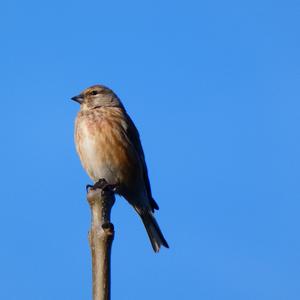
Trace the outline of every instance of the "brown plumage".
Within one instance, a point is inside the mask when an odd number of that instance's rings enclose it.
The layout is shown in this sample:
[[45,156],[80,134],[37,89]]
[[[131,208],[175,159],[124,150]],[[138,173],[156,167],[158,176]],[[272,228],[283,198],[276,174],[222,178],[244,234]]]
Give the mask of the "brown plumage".
[[117,193],[124,197],[135,209],[140,216],[144,224],[155,252],[159,251],[161,245],[169,247],[153,215],[155,209],[158,209],[158,205],[153,199],[144,155],[138,132],[134,124],[125,110],[121,102],[112,90],[102,85],[95,85],[85,90],[78,96],[71,98],[80,103],[80,110],[77,116],[75,126],[75,143],[82,165],[92,180],[96,182],[100,179],[104,178],[108,183],[116,186]]

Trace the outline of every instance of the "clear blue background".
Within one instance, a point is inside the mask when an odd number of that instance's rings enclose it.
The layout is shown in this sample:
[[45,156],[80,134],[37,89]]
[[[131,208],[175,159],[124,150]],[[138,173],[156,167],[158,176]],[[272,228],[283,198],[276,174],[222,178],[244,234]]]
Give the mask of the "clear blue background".
[[300,5],[298,1],[195,1],[34,1],[3,0],[0,9],[1,42],[0,57],[1,106],[0,131],[1,136],[0,159],[1,170],[0,249],[0,299],[52,300],[57,299],[91,299],[91,265],[87,234],[90,223],[90,212],[85,197],[85,184],[90,182],[82,168],[74,148],[73,137],[74,120],[79,107],[68,99],[90,85],[101,82],[113,88],[121,98],[140,131],[146,155],[154,195],[161,208],[156,216],[171,246],[170,250],[163,249],[158,255],[153,253],[144,229],[135,211],[120,197],[113,210],[113,220],[116,230],[112,260],[112,299],[161,299],[300,300],[300,201],[300,104],[299,99],[300,61],[299,57]]

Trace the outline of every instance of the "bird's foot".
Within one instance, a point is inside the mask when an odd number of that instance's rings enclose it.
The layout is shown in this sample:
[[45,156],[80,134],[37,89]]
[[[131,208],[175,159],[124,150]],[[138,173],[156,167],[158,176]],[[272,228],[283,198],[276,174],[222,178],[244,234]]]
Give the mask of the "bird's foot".
[[106,180],[102,178],[103,179],[99,179],[94,185],[86,185],[86,191],[89,192],[89,190],[93,190],[100,189],[106,192],[108,191],[112,192],[116,192],[117,187],[116,186],[115,184],[108,184]]

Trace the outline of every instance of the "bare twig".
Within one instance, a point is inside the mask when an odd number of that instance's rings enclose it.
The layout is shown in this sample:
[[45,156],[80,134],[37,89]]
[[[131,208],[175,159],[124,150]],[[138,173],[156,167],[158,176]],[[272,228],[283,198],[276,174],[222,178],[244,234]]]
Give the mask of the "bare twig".
[[114,229],[113,224],[110,223],[110,215],[111,209],[115,201],[114,193],[98,188],[96,189],[91,189],[88,191],[87,198],[91,208],[92,222],[89,234],[89,239],[92,257],[92,270],[93,292],[93,300],[110,300],[110,269],[111,249],[114,236]]

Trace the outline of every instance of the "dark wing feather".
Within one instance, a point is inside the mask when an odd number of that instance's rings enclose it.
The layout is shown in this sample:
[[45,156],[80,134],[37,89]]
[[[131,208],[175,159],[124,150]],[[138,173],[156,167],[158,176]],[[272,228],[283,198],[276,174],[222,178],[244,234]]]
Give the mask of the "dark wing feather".
[[153,199],[151,189],[148,173],[147,166],[145,161],[145,157],[143,149],[141,143],[139,134],[137,129],[130,117],[126,112],[126,116],[128,120],[128,125],[129,125],[126,129],[128,136],[129,138],[130,136],[130,141],[133,145],[137,152],[142,163],[144,181],[146,189],[150,202],[153,213],[155,208],[158,211],[159,207],[155,200]]

